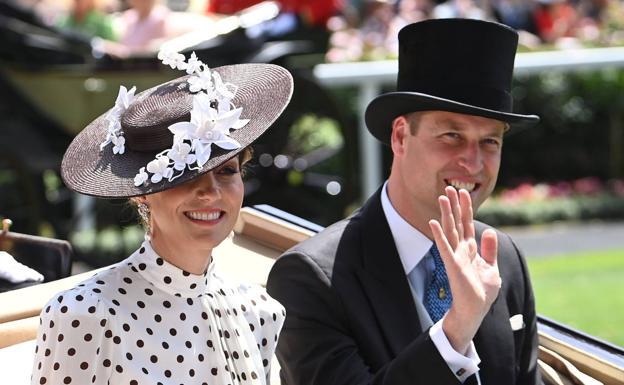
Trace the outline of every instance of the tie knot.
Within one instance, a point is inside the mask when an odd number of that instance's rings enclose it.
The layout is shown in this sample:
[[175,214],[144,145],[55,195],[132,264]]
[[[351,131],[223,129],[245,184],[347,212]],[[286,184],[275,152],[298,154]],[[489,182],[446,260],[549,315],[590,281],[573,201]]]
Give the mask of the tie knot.
[[429,251],[430,254],[433,258],[433,260],[435,264],[435,270],[438,270],[444,267],[443,261],[442,260],[438,249],[435,243],[436,242],[434,242]]

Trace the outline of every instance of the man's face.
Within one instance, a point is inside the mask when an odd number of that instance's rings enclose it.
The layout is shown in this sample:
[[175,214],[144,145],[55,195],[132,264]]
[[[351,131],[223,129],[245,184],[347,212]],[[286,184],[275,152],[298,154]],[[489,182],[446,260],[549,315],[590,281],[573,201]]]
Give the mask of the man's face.
[[394,157],[392,172],[399,182],[394,184],[395,191],[389,191],[393,195],[398,196],[403,209],[410,218],[420,222],[439,217],[439,209],[437,198],[444,193],[444,187],[451,185],[458,189],[463,188],[470,192],[475,210],[484,202],[494,189],[499,169],[505,124],[501,121],[469,115],[440,111],[429,111],[410,114],[410,118],[400,117],[395,120],[393,125],[392,146]]

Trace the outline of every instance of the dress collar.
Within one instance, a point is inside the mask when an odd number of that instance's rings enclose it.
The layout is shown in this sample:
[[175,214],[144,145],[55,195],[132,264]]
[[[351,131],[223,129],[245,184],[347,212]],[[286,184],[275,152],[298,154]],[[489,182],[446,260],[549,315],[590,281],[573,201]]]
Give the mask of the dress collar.
[[140,248],[131,255],[128,261],[131,266],[131,269],[139,274],[158,288],[172,295],[180,297],[199,297],[206,293],[209,278],[214,267],[214,261],[211,262],[206,272],[201,275],[192,274],[183,270],[168,262],[157,254],[153,249],[150,242],[147,240],[142,243]]
[[383,211],[387,221],[406,275],[410,273],[413,269],[427,253],[434,243],[422,233],[407,222],[396,210],[393,206],[387,194],[387,186],[388,182],[386,181],[381,192],[381,202]]

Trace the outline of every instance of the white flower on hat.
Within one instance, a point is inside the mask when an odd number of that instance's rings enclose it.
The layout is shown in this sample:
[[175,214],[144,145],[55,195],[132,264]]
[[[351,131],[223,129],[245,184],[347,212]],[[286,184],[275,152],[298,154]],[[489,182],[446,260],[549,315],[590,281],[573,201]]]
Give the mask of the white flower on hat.
[[195,76],[192,76],[187,80],[189,84],[189,91],[194,93],[204,90],[208,91],[212,91],[212,86],[211,72],[208,68],[204,68],[197,71]]
[[[213,100],[205,93],[201,93],[194,96],[193,103],[193,108],[191,111],[191,118],[189,122],[179,122],[170,126],[169,129],[174,135],[174,143],[179,143],[188,139],[192,144],[192,148],[195,152],[198,166],[201,167],[206,163],[210,156],[211,152],[210,145],[213,144],[224,149],[230,150],[242,147],[239,142],[229,136],[230,130],[240,128],[247,124],[249,120],[243,120],[239,119],[242,112],[241,108],[220,112],[211,105]],[[225,103],[229,104],[229,100],[224,100],[218,104],[220,106]]]
[[149,177],[147,173],[145,171],[145,167],[141,167],[138,174],[135,176],[134,181],[134,185],[138,187],[142,185],[147,181]]
[[164,65],[169,65],[173,69],[186,70],[187,66],[184,55],[180,53],[173,51],[167,51],[161,50],[158,54],[159,61],[160,59]]
[[[237,108],[232,103],[238,88],[230,83],[224,82],[218,72],[212,71],[198,59],[193,51],[187,62],[184,55],[176,52],[163,50],[157,54],[162,63],[174,69],[185,70],[190,76],[187,80],[190,92],[194,94],[190,121],[174,123],[168,127],[173,135],[173,146],[161,152],[145,166],[141,168],[134,178],[134,184],[138,187],[150,183],[158,183],[164,180],[172,181],[182,175],[186,169],[193,170],[201,169],[210,158],[213,144],[225,150],[239,149],[242,145],[230,136],[230,131],[242,128],[248,123],[249,119],[240,119],[242,108]],[[100,146],[101,150],[110,143],[114,143],[112,150],[114,154],[125,154],[125,141],[121,125],[121,117],[134,100],[136,87],[129,91],[122,85],[114,106],[106,116],[108,123],[106,139]]]
[[169,158],[174,162],[173,167],[176,170],[180,171],[186,169],[187,165],[191,165],[196,162],[196,155],[191,152],[192,148],[189,144],[183,142],[175,144],[168,153]]
[[200,71],[204,65],[197,57],[195,53],[196,52],[192,52],[191,56],[186,64],[186,70],[187,74],[191,75],[192,74]]
[[192,143],[193,148],[196,156],[197,166],[201,169],[204,165],[209,159],[211,154],[211,144],[204,145],[199,139],[195,139]]
[[124,147],[125,141],[121,128],[121,124],[120,122],[121,116],[135,99],[135,95],[136,87],[133,87],[129,92],[125,86],[121,85],[119,91],[114,107],[106,114],[106,120],[108,121],[107,134],[105,141],[100,144],[100,150],[102,150],[110,143],[114,143],[113,152],[115,154],[122,154],[126,151]]
[[122,136],[113,136],[112,141],[113,145],[113,153],[116,154],[123,154],[125,151],[125,138]]
[[151,161],[147,164],[146,168],[149,173],[153,174],[150,179],[152,183],[156,183],[160,182],[163,178],[168,179],[172,177],[173,172],[172,168],[169,167],[170,159],[167,155],[159,155],[155,159]]
[[[233,99],[237,90],[236,86],[230,83],[223,83],[223,82],[220,76],[217,72],[213,72],[212,75],[214,83],[214,90],[215,94],[213,97],[217,99],[225,99],[229,100]],[[229,108],[229,103],[227,103],[227,104]]]

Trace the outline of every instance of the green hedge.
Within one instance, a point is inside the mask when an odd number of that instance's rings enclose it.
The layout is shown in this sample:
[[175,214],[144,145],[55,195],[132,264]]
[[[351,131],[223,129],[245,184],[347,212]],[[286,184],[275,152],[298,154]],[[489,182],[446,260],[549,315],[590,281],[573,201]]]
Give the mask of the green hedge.
[[573,196],[547,199],[536,201],[509,202],[499,198],[492,198],[485,202],[483,206],[477,211],[477,219],[494,226],[511,226],[541,224],[560,221],[609,220],[624,220],[624,197],[612,194],[603,193],[595,196]]

